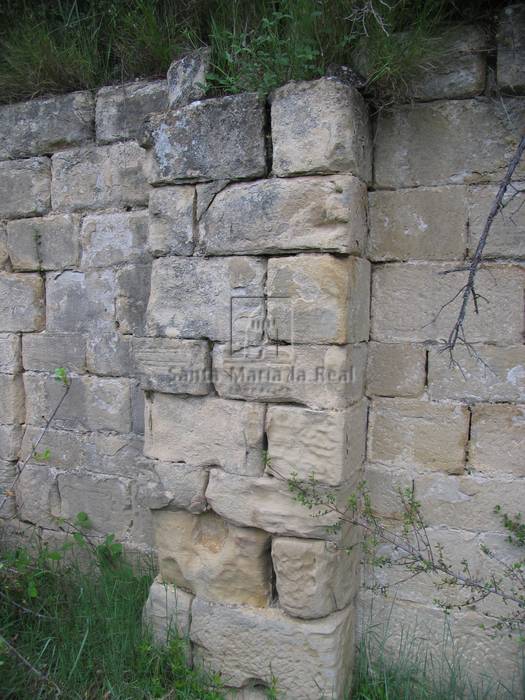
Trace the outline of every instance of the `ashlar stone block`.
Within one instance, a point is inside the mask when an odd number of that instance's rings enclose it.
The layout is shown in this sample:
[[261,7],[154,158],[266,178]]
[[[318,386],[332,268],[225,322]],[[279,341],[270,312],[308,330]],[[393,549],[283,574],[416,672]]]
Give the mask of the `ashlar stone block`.
[[44,299],[44,285],[40,276],[35,274],[0,273],[0,332],[29,332],[42,330],[45,322]]
[[205,599],[219,602],[251,605],[257,607],[266,607],[271,600],[271,584],[272,572],[270,556],[270,536],[261,530],[238,527],[227,522],[212,512],[195,515],[182,511],[159,510],[154,512],[155,524],[155,538],[159,556],[160,575],[165,582],[172,583]]
[[151,184],[182,182],[193,182],[205,180],[254,178],[264,176],[266,171],[264,127],[264,100],[255,93],[244,93],[194,102],[177,110],[150,117],[146,124],[143,145],[150,148],[149,179]]
[[263,181],[231,185],[217,194],[200,222],[200,246],[205,254],[259,254],[310,250],[346,253],[362,253],[367,233],[366,210],[366,186],[355,177],[347,175],[337,175],[329,177],[309,177],[290,179],[272,179]]
[[[16,485],[16,500],[17,512],[20,519],[48,529],[58,529],[56,519],[60,514],[60,498],[57,485],[57,470],[50,468],[46,465],[36,466],[28,464],[21,472]],[[77,516],[78,510],[73,517]]]
[[12,491],[17,473],[16,464],[12,462],[3,461],[0,456],[0,518],[12,518],[15,514],[15,498],[13,495],[9,495]]
[[194,644],[194,657],[198,663],[220,672],[230,685],[240,687],[249,685],[255,678],[270,687],[275,683],[284,697],[305,700],[317,700],[321,697],[343,698],[351,668],[351,652],[354,634],[354,612],[352,606],[320,620],[296,620],[274,608],[263,609],[215,604],[196,598],[192,605],[191,639]]
[[521,94],[525,93],[525,9],[521,3],[516,2],[508,5],[501,10],[497,39],[497,80],[498,88],[504,92]]
[[173,462],[183,462],[192,466],[220,466],[226,471],[238,474],[254,476],[263,472],[263,440],[265,407],[260,404],[251,404],[212,397],[180,397],[168,394],[155,393],[146,404],[146,427],[144,453],[151,458]]
[[127,213],[116,213],[96,215],[90,215],[84,218],[81,231],[82,251],[81,265],[83,269],[106,267],[126,262],[130,263],[144,261],[148,257],[145,250],[148,234],[148,217],[146,211],[135,211]]
[[195,188],[191,186],[180,186],[176,187],[165,187],[152,190],[149,201],[149,224],[148,247],[151,254],[155,256],[166,255],[192,255],[194,248],[194,228]]
[[153,510],[167,508],[178,510],[182,509],[194,514],[204,512],[207,507],[205,492],[208,482],[208,472],[205,468],[193,467],[183,463],[162,462],[154,460],[152,465],[157,481],[147,486],[146,505]]
[[19,424],[4,425],[0,424],[0,460],[9,461],[18,461],[24,430],[23,426]]
[[76,266],[79,260],[79,218],[73,215],[53,215],[42,218],[36,218],[22,219],[9,222],[7,227],[8,239],[8,249],[13,269],[22,271],[41,270],[59,270]]
[[165,645],[175,636],[186,641],[189,637],[191,613],[191,607],[194,597],[190,594],[156,578],[152,584],[149,593],[143,612],[143,619],[146,626],[150,629],[157,644]]
[[[525,124],[525,103],[517,99],[494,100],[486,98],[467,100],[453,100],[395,106],[394,110],[383,110],[379,116],[375,140],[375,183],[378,188],[391,188],[469,183],[501,180],[516,149]],[[525,174],[525,163],[516,169],[516,180]]]
[[[487,258],[493,258],[512,257],[525,258],[525,182],[513,182],[512,187],[508,189],[503,201],[504,207],[497,215],[493,221],[482,255]],[[468,249],[470,257],[474,254],[489,213],[498,192],[498,185],[481,185],[468,187],[469,238]]]
[[116,284],[113,271],[109,270],[87,272],[67,271],[56,274],[48,274],[46,281],[46,295],[47,329],[55,333],[80,333],[102,328],[106,330],[114,330]]
[[108,143],[118,140],[138,139],[143,121],[150,113],[164,111],[168,104],[166,80],[156,81],[139,81],[118,85],[103,87],[96,94],[96,138],[99,143]]
[[265,262],[259,258],[241,257],[226,257],[213,259],[193,258],[164,258],[153,261],[151,291],[148,307],[146,329],[147,335],[214,340],[232,342],[236,346],[253,345],[261,340],[264,322],[264,290]]
[[372,404],[370,416],[369,441],[369,457],[371,461],[394,467],[438,470],[452,474],[462,474],[465,468],[469,423],[469,416],[467,406],[450,404],[439,404],[413,399],[375,399]]
[[15,374],[19,372],[22,366],[21,359],[21,337],[12,333],[0,333],[0,373],[11,374]]
[[268,263],[268,335],[273,340],[281,340],[294,344],[339,344],[359,342],[368,339],[369,327],[370,262],[354,257],[342,259],[329,255],[317,255],[313,254],[270,259]]
[[272,560],[276,575],[276,583],[279,605],[286,613],[294,617],[308,619],[321,618],[345,607],[354,599],[360,585],[359,558],[357,551],[349,552],[340,548],[334,543],[288,537],[275,537],[272,542]]
[[132,341],[130,336],[123,335],[118,332],[111,333],[93,334],[88,337],[86,348],[86,358],[87,368],[90,373],[103,376],[126,377],[134,376],[134,368],[132,352]]
[[111,145],[68,150],[54,155],[52,159],[53,176],[51,194],[54,209],[69,211],[84,209],[90,210],[111,207],[121,207],[146,205],[148,198],[148,188],[143,168],[144,164],[145,154],[136,142],[130,141]]
[[318,411],[288,406],[269,406],[266,423],[269,460],[266,472],[287,479],[296,473],[298,478],[306,481],[313,475],[318,482],[330,486],[337,486],[355,479],[361,469],[365,454],[366,441],[367,403],[363,401],[342,411]]
[[426,379],[426,351],[423,345],[404,343],[386,343],[370,342],[368,348],[367,385],[367,392],[368,396],[405,397],[416,397],[421,395],[424,391]]
[[5,424],[21,424],[25,422],[24,387],[21,375],[0,374],[0,397],[2,397],[0,403],[0,423]]
[[[466,272],[445,273],[454,266],[437,263],[393,263],[376,267],[373,274],[371,335],[374,340],[389,342],[444,340],[448,337],[457,317],[461,301],[460,296],[450,303],[466,282]],[[518,266],[495,264],[485,266],[478,271],[476,289],[489,303],[481,301],[480,314],[475,314],[472,309],[468,310],[464,325],[465,335],[469,342],[494,342],[511,345],[521,342],[523,323],[522,298],[525,279],[525,270]]]
[[23,335],[22,342],[23,366],[26,371],[46,372],[53,373],[57,367],[65,367],[69,373],[83,374],[86,370],[86,337],[79,333],[54,333],[46,331],[42,333]]
[[209,348],[207,342],[195,340],[183,340],[167,338],[151,338],[133,338],[134,363],[142,388],[147,391],[157,391],[165,393],[199,395],[209,393],[211,373]]
[[6,226],[2,221],[0,224],[0,271],[8,269],[9,263],[9,255],[7,241],[7,231]]
[[353,88],[333,78],[322,78],[314,81],[290,82],[274,91],[271,100],[271,111],[273,154],[273,171],[278,177],[308,173],[330,173],[342,171],[351,173],[367,183],[371,178],[371,155],[372,151],[368,113],[366,105],[361,95]]
[[517,477],[525,477],[525,407],[500,404],[494,405],[476,405],[472,411],[472,421],[471,440],[469,450],[469,465],[478,473],[498,476],[508,474]]
[[205,91],[206,75],[209,69],[211,51],[209,47],[202,47],[190,52],[180,59],[172,62],[167,73],[168,94],[169,104],[172,109],[177,109],[189,103],[204,97]]
[[8,219],[43,215],[49,211],[51,204],[50,194],[51,182],[51,175],[50,162],[48,158],[31,158],[23,160],[12,160],[0,162],[0,217]]
[[463,258],[467,247],[467,218],[466,189],[461,186],[404,189],[393,191],[377,191],[369,193],[369,206],[370,232],[368,244],[368,253],[370,258],[375,261],[420,259],[425,260],[451,260]]
[[1,106],[0,111],[0,159],[18,158],[49,153],[85,142],[93,138],[94,126],[94,102],[91,92],[76,92]]

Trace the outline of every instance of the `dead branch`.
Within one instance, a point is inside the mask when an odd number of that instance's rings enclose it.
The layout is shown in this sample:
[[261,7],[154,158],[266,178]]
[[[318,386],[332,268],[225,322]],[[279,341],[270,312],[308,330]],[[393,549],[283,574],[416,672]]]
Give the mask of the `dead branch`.
[[55,692],[56,697],[63,695],[59,687],[53,680],[33,666],[30,661],[26,658],[2,635],[0,635],[0,644],[4,644],[9,653],[31,672],[42,683],[52,686]]

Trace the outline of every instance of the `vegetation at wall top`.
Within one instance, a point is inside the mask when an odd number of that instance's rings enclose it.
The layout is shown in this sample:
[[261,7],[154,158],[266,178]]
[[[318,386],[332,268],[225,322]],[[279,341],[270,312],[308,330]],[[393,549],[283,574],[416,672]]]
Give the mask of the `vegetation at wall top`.
[[382,84],[395,88],[410,71],[426,62],[438,48],[436,40],[451,22],[490,21],[502,3],[486,0],[265,0],[93,0],[4,0],[0,7],[0,102],[12,102],[42,95],[94,88],[107,84],[139,78],[164,76],[171,61],[194,47],[206,44],[212,47],[213,65],[208,81],[210,94],[233,93],[248,90],[265,92],[291,79],[311,79],[325,75],[331,63],[347,65],[360,39],[367,38],[373,80],[381,78]]

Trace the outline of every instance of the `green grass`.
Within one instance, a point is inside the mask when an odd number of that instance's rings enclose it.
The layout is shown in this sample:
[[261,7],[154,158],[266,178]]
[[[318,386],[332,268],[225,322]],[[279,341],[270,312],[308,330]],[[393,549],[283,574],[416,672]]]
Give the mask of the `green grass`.
[[54,560],[56,553],[43,551],[36,557],[22,550],[0,553],[0,633],[38,671],[50,679],[44,682],[0,643],[0,695],[3,699],[31,700],[56,697],[56,685],[61,691],[61,697],[71,700],[125,700],[172,697],[178,700],[219,700],[223,697],[216,685],[216,680],[186,666],[183,641],[173,638],[166,649],[156,648],[141,624],[141,613],[152,578],[151,570],[135,573],[120,557],[109,557],[115,564],[109,565],[104,557],[90,555],[79,560],[77,555],[70,556],[68,565]]
[[[433,55],[439,51],[439,37],[450,21],[491,20],[500,2],[440,0],[372,0],[372,5],[362,0],[189,0],[5,0],[0,6],[0,102],[11,102],[45,94],[95,88],[102,85],[142,77],[163,76],[172,60],[196,46],[208,43],[212,48],[213,64],[209,79],[209,94],[233,93],[251,89],[264,93],[291,79],[309,79],[324,75],[330,63],[350,64],[352,53],[366,39],[369,57],[368,79],[381,91],[397,94],[410,71],[424,64],[430,66]],[[363,6],[372,7],[374,11],[362,11]]]

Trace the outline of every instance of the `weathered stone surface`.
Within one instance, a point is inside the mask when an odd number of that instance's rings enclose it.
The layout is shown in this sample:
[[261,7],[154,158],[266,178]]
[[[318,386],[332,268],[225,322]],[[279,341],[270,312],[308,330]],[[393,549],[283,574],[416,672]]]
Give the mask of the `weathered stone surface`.
[[110,270],[103,270],[85,273],[73,271],[47,275],[46,286],[46,303],[47,329],[53,332],[92,332],[96,329],[114,330],[116,285],[114,272]]
[[193,258],[166,258],[155,260],[153,264],[151,290],[147,313],[147,335],[189,338],[207,338],[214,340],[233,342],[235,346],[250,345],[261,341],[264,319],[264,286],[265,262],[257,258],[239,257],[213,259]]
[[355,596],[360,585],[359,564],[359,557],[356,552],[349,553],[332,543],[286,537],[277,537],[272,540],[272,560],[276,575],[276,584],[280,607],[291,616],[308,619],[323,617],[348,605]]
[[273,340],[283,340],[290,343],[307,344],[350,343],[368,340],[369,329],[370,262],[354,257],[342,259],[329,255],[299,255],[294,257],[273,258],[268,261],[268,335]]
[[204,341],[183,340],[167,338],[133,338],[133,350],[135,367],[143,389],[150,391],[158,391],[166,393],[201,395],[209,393],[211,372],[210,363],[210,356],[208,344]]
[[93,374],[105,376],[133,376],[134,372],[134,366],[132,352],[131,337],[115,332],[113,333],[96,334],[88,337],[86,349],[86,358],[88,371]]
[[200,222],[200,246],[205,254],[273,253],[283,251],[319,250],[346,253],[362,253],[367,233],[366,208],[366,186],[353,176],[338,175],[330,177],[309,177],[287,180],[277,178],[259,182],[235,184],[218,193]]
[[24,387],[21,375],[0,374],[0,395],[2,398],[0,402],[0,423],[7,424],[19,424],[24,423],[25,417],[24,394]]
[[15,512],[15,498],[13,495],[9,495],[12,491],[17,472],[16,465],[15,463],[4,461],[0,458],[0,518],[9,518],[14,516]]
[[0,217],[7,218],[13,218],[42,215],[49,211],[51,202],[50,195],[51,181],[50,162],[48,158],[32,158],[24,160],[0,162]]
[[[441,340],[448,337],[457,317],[461,300],[459,296],[453,303],[449,303],[467,281],[464,273],[439,274],[455,266],[436,263],[393,263],[374,268],[373,279],[371,335],[373,339],[387,342]],[[464,325],[465,335],[470,342],[494,342],[512,344],[521,342],[523,324],[522,311],[522,298],[525,279],[525,270],[517,266],[495,264],[486,266],[478,272],[476,290],[490,303],[482,302],[480,315],[468,310]]]
[[[59,517],[60,498],[57,485],[57,471],[46,466],[36,466],[28,464],[21,472],[16,487],[16,503],[18,514],[20,519],[46,528],[57,529],[57,523],[54,518]],[[74,514],[75,518],[78,511]]]
[[[504,209],[494,218],[483,252],[483,256],[488,258],[511,257],[525,258],[525,182],[513,182],[503,199]],[[469,226],[469,255],[473,255],[477,245],[498,190],[498,186],[487,185],[483,186],[473,186],[468,189]]]
[[265,406],[258,404],[250,404],[211,397],[202,398],[196,397],[184,398],[167,394],[155,393],[146,404],[146,428],[144,452],[146,456],[166,461],[183,462],[193,466],[221,466],[225,471],[245,475],[256,475],[263,473],[263,439]]
[[52,157],[53,178],[51,191],[53,208],[68,211],[83,209],[97,209],[108,207],[138,206],[147,204],[148,188],[143,168],[145,153],[134,141],[106,146],[67,150]]
[[103,87],[96,94],[96,138],[99,143],[109,143],[116,140],[137,139],[140,134],[143,120],[151,113],[164,111],[168,105],[166,80],[157,81],[137,81],[125,84]]
[[58,270],[78,265],[79,256],[79,218],[71,215],[55,215],[42,218],[23,219],[9,222],[7,227],[8,237],[8,249],[13,269],[25,271],[38,270]]
[[173,109],[177,109],[204,97],[205,91],[206,75],[210,67],[211,49],[207,47],[202,47],[187,54],[182,58],[171,63],[167,73],[167,81],[169,106]]
[[79,374],[86,372],[86,339],[84,335],[77,333],[60,333],[44,332],[36,334],[27,334],[22,337],[22,344],[23,366],[25,370],[52,373],[59,367],[65,368],[69,373],[73,372]]
[[132,523],[133,517],[130,484],[130,480],[117,477],[87,473],[77,473],[72,471],[58,474],[57,485],[60,498],[60,516],[69,520],[74,521],[79,511],[88,513],[94,532],[108,534],[115,534],[116,539],[121,539],[125,537]]
[[155,461],[153,469],[158,480],[148,488],[147,499],[148,508],[155,509],[165,508],[176,509],[183,509],[195,514],[204,512],[207,506],[205,492],[208,482],[208,473],[206,469],[199,467],[193,467],[185,464]]
[[0,271],[7,269],[9,265],[9,255],[7,241],[7,230],[5,224],[2,222],[0,222]]
[[370,232],[368,244],[368,255],[374,261],[418,259],[425,260],[447,260],[464,258],[467,245],[467,213],[465,188],[460,186],[407,189],[395,191],[378,191],[369,193],[369,202]]
[[449,357],[437,349],[431,351],[429,357],[429,395],[434,400],[496,401],[525,402],[525,345],[502,347],[488,345],[476,345],[474,348],[477,358],[466,348],[460,346],[455,351],[455,358],[460,367],[450,367]]
[[371,180],[371,155],[372,151],[367,107],[361,95],[353,88],[331,78],[322,78],[315,81],[291,82],[279,88],[273,93],[271,111],[273,151],[273,170],[276,175],[283,176],[305,173],[327,173],[343,171],[349,172],[366,182]]
[[[82,376],[71,378],[71,388],[54,419],[53,423],[56,428],[81,431],[101,430],[121,432],[131,432],[131,413],[130,382],[126,379],[119,379]],[[25,372],[24,383],[26,390],[27,423],[36,426],[43,425],[56,407],[65,389],[54,378],[44,374],[33,374]]]
[[270,536],[261,530],[237,527],[228,523],[213,512],[196,515],[182,511],[155,510],[155,538],[159,558],[160,574],[163,580],[188,590],[205,599],[220,602],[252,605],[256,607],[266,607],[271,599],[271,585],[272,571],[270,557]]
[[194,247],[194,222],[195,188],[191,186],[155,188],[150,195],[149,204],[149,225],[148,248],[153,255],[192,255]]
[[426,352],[424,346],[420,345],[404,343],[384,343],[370,342],[368,348],[367,385],[367,392],[368,396],[407,397],[414,397],[419,396],[424,392],[426,377]]
[[335,346],[313,346],[301,345],[291,346],[265,345],[231,353],[228,345],[215,344],[213,350],[213,382],[219,395],[226,398],[246,399],[277,402],[292,402],[306,405],[311,408],[343,408],[359,400],[363,396],[367,353],[367,345],[362,343],[357,345]]
[[200,220],[213,201],[216,195],[229,185],[230,181],[226,179],[222,180],[216,180],[209,182],[196,185],[196,219]]
[[198,181],[214,179],[233,179],[254,178],[264,176],[266,172],[264,129],[264,99],[252,92],[195,102],[175,111],[150,117],[146,126],[143,145],[151,148],[149,167],[149,179],[152,184],[167,183],[181,181]]
[[479,472],[498,476],[504,474],[512,474],[517,477],[525,477],[525,407],[502,405],[480,405],[473,407],[472,420],[471,440],[469,450],[469,466]]
[[0,373],[15,374],[19,372],[22,366],[21,359],[21,338],[17,335],[9,333],[0,333]]
[[506,7],[501,11],[498,31],[497,62],[497,78],[498,88],[504,92],[523,94],[525,90],[525,9],[522,3],[514,3]]
[[354,614],[351,606],[324,619],[307,621],[295,620],[276,609],[256,609],[248,607],[230,607],[212,603],[196,598],[192,607],[191,640],[195,644],[194,655],[198,662],[221,672],[223,678],[231,685],[242,687],[256,679],[269,686],[276,680],[277,687],[284,697],[305,700],[317,700],[321,697],[343,698],[351,668],[351,650],[353,643]]
[[148,233],[148,214],[144,211],[135,211],[127,213],[116,213],[96,215],[91,215],[84,218],[81,231],[82,251],[82,268],[105,267],[126,262],[132,263],[144,260],[147,256],[145,250]]
[[24,430],[22,425],[4,425],[0,424],[0,460],[15,461],[18,459]]
[[[486,68],[486,54],[488,50],[488,43],[486,33],[481,27],[460,25],[449,29],[439,37],[439,47],[435,47],[435,53],[428,61],[431,65],[425,65],[419,70],[405,71],[403,75],[404,85],[394,97],[397,102],[403,99],[427,100],[465,98],[482,94],[485,88]],[[371,63],[366,39],[363,39],[352,56],[353,67],[368,80],[373,79],[378,89],[384,94],[391,93],[390,86],[377,75],[377,67]],[[406,33],[400,32],[389,36],[392,43],[403,45],[407,40]]]
[[[479,98],[473,100],[439,101],[425,104],[401,105],[391,110],[383,110],[380,115],[375,140],[375,180],[378,187],[404,187],[476,182],[489,180],[500,181],[516,148],[525,123],[525,103],[517,99],[500,101]],[[516,177],[525,172],[525,165],[521,164],[516,171]]]
[[191,613],[191,608],[193,596],[186,592],[164,582],[158,578],[152,583],[143,613],[143,620],[152,632],[154,639],[158,644],[166,644],[174,635],[184,640],[189,637]]
[[44,305],[44,283],[38,274],[20,274],[0,273],[0,331],[15,332],[29,332],[41,330],[45,322]]
[[[266,476],[258,478],[238,476],[219,469],[210,469],[210,482],[205,494],[209,504],[214,511],[237,526],[256,527],[275,534],[327,540],[337,540],[339,536],[328,531],[328,527],[336,522],[337,518],[331,514],[319,516],[315,508],[310,510],[295,500],[286,481]],[[345,495],[342,491],[335,494]],[[330,494],[335,491],[331,487]]]
[[369,460],[394,467],[410,467],[439,470],[453,474],[461,474],[465,468],[465,451],[468,438],[469,416],[467,408],[461,405],[445,404],[436,404],[425,401],[406,399],[375,399],[370,413],[369,444]]
[[93,137],[94,103],[91,93],[86,91],[57,96],[2,106],[0,110],[0,159],[24,157],[45,154],[84,142]]
[[288,406],[271,406],[268,410],[266,422],[269,462],[266,471],[287,479],[296,473],[299,479],[308,480],[313,474],[319,483],[331,486],[337,486],[356,478],[362,466],[365,454],[366,440],[367,402],[363,401],[343,411],[318,411]]
[[260,684],[255,685],[251,685],[240,688],[225,687],[222,691],[224,694],[226,700],[267,700],[268,696],[268,688]]
[[138,265],[125,265],[116,272],[116,297],[115,301],[116,325],[122,334],[130,334],[143,335],[144,331],[146,310],[149,296],[152,270],[150,264]]

